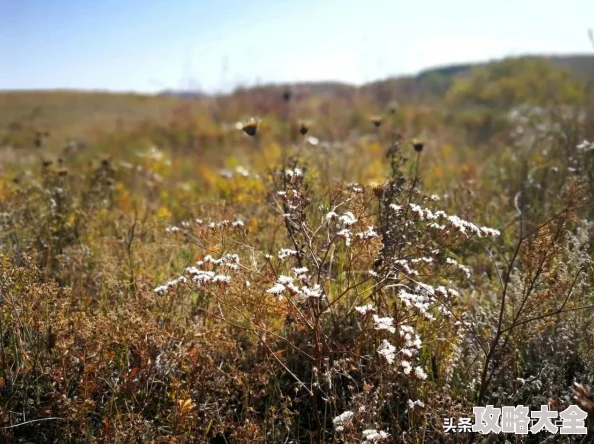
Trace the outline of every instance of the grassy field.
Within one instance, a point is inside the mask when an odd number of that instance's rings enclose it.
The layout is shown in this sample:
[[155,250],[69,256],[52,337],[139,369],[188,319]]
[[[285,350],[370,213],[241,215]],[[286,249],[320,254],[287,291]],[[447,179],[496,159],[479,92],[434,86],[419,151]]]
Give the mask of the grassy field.
[[[594,142],[594,113],[588,75],[576,75],[545,59],[510,59],[459,70],[437,70],[413,78],[388,80],[358,88],[337,84],[273,86],[242,90],[228,96],[185,99],[174,97],[72,92],[5,92],[0,94],[2,168],[0,175],[0,440],[4,442],[82,442],[227,443],[496,442],[496,436],[447,432],[444,418],[474,418],[473,406],[524,406],[560,411],[576,404],[583,411],[590,436],[572,435],[565,442],[585,443],[594,433],[594,273],[593,262]],[[553,436],[542,432],[523,436],[506,434],[507,442],[541,443]]]
[[170,116],[174,108],[180,104],[180,100],[156,95],[123,94],[103,92],[61,91],[12,91],[0,92],[0,126],[4,140],[2,145],[14,145],[18,148],[33,146],[37,132],[50,133],[44,140],[47,149],[57,150],[69,139],[85,139],[94,136],[98,133],[123,130],[145,119],[156,120]]

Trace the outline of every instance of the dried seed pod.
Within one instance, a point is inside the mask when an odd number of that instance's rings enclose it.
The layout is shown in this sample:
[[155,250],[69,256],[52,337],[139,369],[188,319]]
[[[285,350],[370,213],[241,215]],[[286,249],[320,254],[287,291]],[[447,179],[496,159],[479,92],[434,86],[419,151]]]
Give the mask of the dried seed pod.
[[383,183],[371,182],[370,186],[373,192],[376,197],[381,198],[384,192],[386,185],[387,184]]
[[412,140],[412,144],[414,149],[416,152],[420,152],[423,151],[424,147],[424,142],[419,139],[416,138]]
[[250,136],[255,136],[257,132],[258,127],[258,123],[255,119],[251,118],[247,123],[242,124],[242,130],[247,134]]
[[283,100],[283,101],[288,102],[292,99],[292,94],[291,90],[287,89],[283,92],[282,96]]
[[391,114],[395,114],[397,111],[399,107],[399,106],[398,102],[394,101],[388,105],[388,112]]
[[299,131],[301,135],[305,135],[308,133],[310,125],[310,122],[304,120],[300,120],[299,123]]
[[381,126],[382,122],[382,117],[380,116],[371,116],[370,119],[371,123],[377,128],[378,128]]

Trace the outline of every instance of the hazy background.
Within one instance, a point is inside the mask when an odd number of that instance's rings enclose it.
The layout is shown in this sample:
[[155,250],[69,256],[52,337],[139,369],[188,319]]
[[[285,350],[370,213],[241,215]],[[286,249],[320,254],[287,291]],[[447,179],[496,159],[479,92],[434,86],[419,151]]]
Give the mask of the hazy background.
[[357,84],[394,75],[414,73],[429,67],[460,62],[476,62],[513,55],[532,54],[565,54],[589,52],[592,48],[585,31],[592,26],[592,0],[506,0],[496,1],[458,0],[445,1],[429,0],[402,1],[386,0],[347,1],[341,0],[250,0],[184,0],[168,1],[146,0],[0,0],[0,89],[31,89],[64,88],[151,92],[167,89],[199,89],[209,92],[229,90],[238,85],[275,82],[338,80]]

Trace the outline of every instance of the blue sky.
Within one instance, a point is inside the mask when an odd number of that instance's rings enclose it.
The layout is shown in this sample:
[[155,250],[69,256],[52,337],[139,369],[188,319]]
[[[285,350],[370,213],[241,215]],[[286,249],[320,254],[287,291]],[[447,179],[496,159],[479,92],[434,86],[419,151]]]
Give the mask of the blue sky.
[[30,89],[65,88],[152,92],[168,88],[187,88],[211,91],[227,90],[237,85],[304,80],[337,80],[360,83],[393,75],[413,73],[425,68],[450,63],[485,60],[528,53],[594,53],[586,32],[594,25],[591,0],[256,0],[0,0],[0,89]]

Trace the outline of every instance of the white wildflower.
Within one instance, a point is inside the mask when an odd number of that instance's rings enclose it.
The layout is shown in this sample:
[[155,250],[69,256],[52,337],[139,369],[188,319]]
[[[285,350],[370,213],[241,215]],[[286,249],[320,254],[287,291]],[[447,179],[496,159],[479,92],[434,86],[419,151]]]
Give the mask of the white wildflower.
[[273,287],[267,290],[266,293],[274,295],[279,295],[283,293],[286,289],[286,287],[282,284],[278,283],[275,283]]
[[458,297],[460,296],[459,292],[454,289],[450,288],[448,288],[448,294],[452,297]]
[[337,235],[344,239],[347,246],[350,246],[351,244],[351,231],[345,228],[337,233]]
[[332,220],[334,220],[338,218],[338,214],[333,211],[331,211],[326,214],[325,219],[328,222]]
[[249,176],[249,172],[245,167],[241,166],[237,166],[235,170],[236,172],[244,177],[248,177]]
[[310,145],[315,146],[319,144],[319,139],[313,136],[309,136],[307,139],[307,141]]
[[293,282],[293,278],[289,276],[281,275],[278,278],[278,283],[285,285]]
[[342,226],[346,227],[354,225],[357,221],[355,217],[352,212],[347,212],[345,213],[339,217],[339,221]]
[[303,267],[299,268],[293,268],[293,271],[298,278],[302,277],[304,275],[309,271],[307,267]]
[[391,344],[386,340],[385,339],[381,342],[383,343],[378,347],[377,352],[385,358],[389,364],[393,364],[396,357],[396,347]]
[[415,376],[420,379],[425,380],[427,379],[427,375],[423,369],[421,367],[417,366],[414,371],[415,372]]
[[206,271],[198,270],[193,267],[191,267],[185,271],[188,271],[188,273],[192,274],[192,279],[200,285],[212,281],[216,275],[213,271]]
[[357,237],[364,240],[370,239],[378,237],[378,235],[373,228],[374,227],[369,227],[366,231],[359,233],[356,234]]
[[440,286],[435,288],[435,294],[439,296],[445,297],[449,296],[448,295],[447,289],[444,286]]
[[492,237],[498,237],[501,235],[500,231],[492,228],[485,227],[481,227],[480,230],[486,235]]
[[392,333],[396,332],[395,331],[395,327],[393,327],[393,318],[391,317],[379,317],[378,315],[374,315],[373,320],[375,324],[375,329],[378,330],[386,330]]
[[367,429],[362,432],[365,442],[377,442],[377,441],[386,439],[390,436],[387,432],[383,431],[378,431],[374,429]]
[[401,361],[401,365],[405,374],[408,375],[411,373],[412,369],[410,362],[406,361],[402,360],[404,361]]
[[401,325],[400,328],[400,332],[401,336],[403,336],[407,333],[414,333],[414,329],[412,326],[406,325]]
[[346,411],[344,412],[333,419],[333,424],[335,428],[349,424],[354,416],[354,413],[351,411]]
[[310,288],[306,286],[301,287],[301,292],[304,296],[314,298],[318,298],[322,296],[322,290],[321,285],[317,284],[312,288]]
[[239,255],[231,253],[225,255],[225,260],[227,260],[233,263],[239,263],[240,261]]
[[446,257],[446,264],[454,266],[461,270],[466,276],[469,280],[471,276],[471,271],[468,267],[458,263],[457,261],[453,259],[448,257],[447,259]]
[[594,142],[592,142],[592,143],[587,140],[585,140],[576,146],[577,150],[585,152],[588,151],[593,151],[594,149]]
[[204,258],[204,262],[207,263],[211,263],[214,265],[219,265],[223,263],[224,261],[224,259],[223,258],[219,259],[215,259],[210,255],[206,255]]
[[417,263],[426,263],[428,264],[433,262],[433,259],[429,257],[423,257],[419,258],[411,259],[410,262],[414,264]]
[[160,295],[167,293],[169,287],[165,285],[161,285],[161,286],[156,287],[153,291],[158,294],[162,294]]
[[213,281],[214,282],[218,282],[227,284],[231,282],[231,277],[227,275],[222,275],[221,274],[214,276]]
[[278,258],[282,260],[288,257],[297,255],[297,251],[295,250],[282,248],[278,253]]
[[357,194],[361,194],[363,193],[363,189],[360,185],[356,183],[351,183],[353,184],[348,185],[348,189]]
[[375,308],[370,304],[366,304],[366,305],[355,307],[355,310],[360,314],[364,316],[368,313],[370,312],[374,312],[375,310]]
[[412,213],[416,218],[422,221],[424,218],[425,214],[423,210],[419,205],[413,204],[411,203],[410,205]]
[[394,204],[390,204],[390,208],[394,211],[395,211],[396,214],[400,214],[402,212],[403,208],[402,206]]
[[408,410],[413,410],[417,407],[420,408],[424,408],[425,406],[423,402],[419,400],[413,401],[410,398],[407,403],[408,403]]

